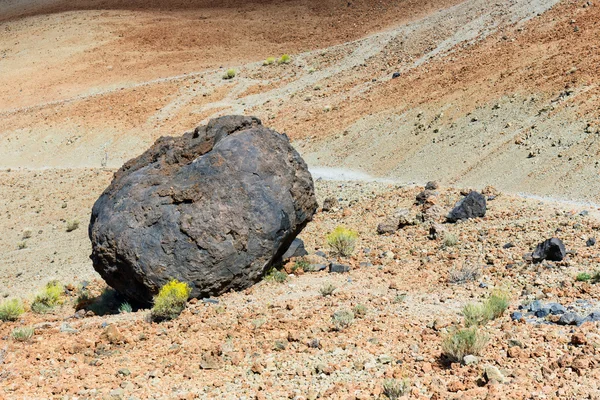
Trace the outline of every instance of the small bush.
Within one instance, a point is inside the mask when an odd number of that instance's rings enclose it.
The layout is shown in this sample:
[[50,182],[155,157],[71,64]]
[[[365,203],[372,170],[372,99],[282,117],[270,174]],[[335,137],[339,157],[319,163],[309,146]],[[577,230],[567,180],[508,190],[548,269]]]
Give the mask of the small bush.
[[293,267],[292,268],[292,272],[294,272],[297,270],[301,270],[304,272],[312,272],[315,270],[314,269],[308,261],[304,259],[302,259],[295,262]]
[[354,313],[349,310],[340,310],[333,313],[332,319],[334,326],[334,330],[339,331],[345,329],[351,325],[354,320]]
[[367,307],[363,304],[357,304],[353,309],[354,314],[358,317],[362,317],[366,315],[367,311]]
[[129,302],[123,302],[119,307],[119,313],[131,313],[133,310],[131,304],[127,303]]
[[590,281],[595,284],[600,282],[600,271],[596,271],[591,277]]
[[67,221],[66,230],[67,232],[71,232],[77,229],[78,229],[80,222],[76,219],[72,219],[74,220]]
[[12,299],[4,301],[0,304],[0,321],[16,321],[20,315],[24,313],[24,307],[22,301],[19,299]]
[[324,297],[331,296],[336,289],[336,286],[333,285],[329,283],[324,285],[319,289],[321,295]]
[[505,312],[509,305],[509,297],[508,293],[501,291],[494,291],[490,297],[487,300],[484,305],[492,319],[499,318]]
[[288,278],[288,274],[284,271],[277,270],[277,269],[273,267],[267,273],[264,278],[266,281],[271,282],[284,283]]
[[396,295],[393,301],[394,304],[400,304],[404,302],[407,296],[407,294],[404,293]]
[[468,327],[481,325],[485,325],[489,321],[498,318],[505,312],[509,305],[509,298],[508,294],[502,291],[494,291],[488,299],[482,305],[468,304],[463,308],[462,313],[465,319],[465,325]]
[[582,282],[586,282],[590,280],[592,277],[589,273],[585,273],[579,273],[576,277],[576,281]]
[[278,63],[281,64],[289,64],[291,62],[291,58],[288,54],[284,54],[279,58]]
[[21,250],[27,248],[27,242],[23,241],[21,242],[19,242],[17,246],[19,250]]
[[340,255],[346,257],[350,256],[353,253],[358,236],[357,232],[351,230],[341,226],[339,226],[326,237],[327,243],[331,249],[334,254]]
[[236,76],[236,72],[235,69],[228,69],[223,76],[223,79],[228,80],[228,79],[232,79]]
[[464,328],[449,334],[442,342],[442,353],[452,362],[463,362],[464,357],[467,355],[479,355],[489,340],[483,333],[479,332],[477,328],[473,327],[474,328]]
[[407,379],[401,380],[397,380],[392,378],[384,380],[382,385],[383,389],[383,393],[388,399],[392,400],[396,400],[405,395],[408,394],[410,387],[410,383]]
[[28,229],[24,229],[22,233],[22,238],[23,240],[31,238],[33,233],[32,234],[32,230],[27,228]]
[[59,305],[63,303],[63,299],[64,289],[61,283],[57,281],[50,281],[43,290],[36,295],[33,302],[31,306],[31,310],[36,313],[45,313],[49,312],[53,309]]
[[276,58],[274,57],[268,57],[264,62],[263,60],[263,65],[266,66],[274,64],[276,62]]
[[448,282],[455,284],[462,284],[467,282],[476,280],[480,277],[481,273],[479,268],[475,265],[470,264],[466,264],[459,268],[453,268],[449,271],[448,276]]
[[463,307],[462,314],[465,319],[465,325],[468,327],[483,325],[487,323],[491,319],[490,314],[484,305],[472,304],[468,304]]
[[444,247],[452,247],[457,245],[458,243],[458,237],[454,234],[450,233],[446,232],[448,233],[445,233],[443,238],[443,242],[442,242]]
[[11,336],[14,340],[21,342],[24,342],[30,340],[33,336],[34,332],[34,328],[30,327],[24,327],[20,328],[16,328],[12,331]]
[[186,283],[173,279],[161,288],[158,295],[154,297],[154,305],[151,311],[151,319],[157,322],[174,319],[185,309],[186,303],[191,292],[190,286]]

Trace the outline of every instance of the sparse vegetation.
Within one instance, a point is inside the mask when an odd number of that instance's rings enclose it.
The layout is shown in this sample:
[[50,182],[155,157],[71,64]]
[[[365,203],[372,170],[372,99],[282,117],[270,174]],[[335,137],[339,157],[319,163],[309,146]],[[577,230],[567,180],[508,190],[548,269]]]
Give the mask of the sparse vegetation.
[[399,380],[391,378],[389,379],[385,379],[382,385],[383,389],[383,393],[388,399],[392,400],[396,400],[408,393],[410,388],[410,383],[407,379]]
[[334,326],[334,330],[339,331],[345,329],[351,325],[355,317],[353,312],[349,310],[339,310],[334,313],[332,317],[333,324]]
[[463,284],[467,282],[477,280],[481,275],[480,268],[475,265],[467,263],[459,268],[453,268],[449,270],[448,275],[448,282],[455,284]]
[[455,331],[447,335],[442,343],[442,353],[452,362],[462,362],[464,357],[467,355],[479,355],[489,340],[486,335],[479,331],[475,326],[471,328],[463,328]]
[[454,234],[447,232],[446,231],[443,238],[443,242],[442,242],[444,247],[452,247],[457,245],[458,243],[458,237]]
[[6,300],[0,303],[0,321],[16,321],[19,317],[19,316],[25,312],[23,302],[19,299],[9,299],[11,300]]
[[15,341],[23,342],[28,341],[33,337],[34,333],[34,328],[32,327],[19,327],[21,328],[16,328],[12,331],[11,336]]
[[329,283],[328,283],[324,285],[319,289],[321,295],[324,297],[331,296],[336,289],[336,286],[333,285]]
[[31,306],[31,310],[36,313],[46,313],[52,311],[56,307],[63,303],[64,287],[60,282],[56,281],[50,281],[45,287],[45,288],[36,295]]
[[363,304],[357,304],[353,309],[353,311],[356,317],[362,317],[366,315],[367,311],[367,307]]
[[263,65],[266,66],[274,64],[276,62],[276,58],[274,57],[268,57],[267,59],[263,61]]
[[483,325],[489,321],[490,315],[483,304],[468,304],[463,307],[462,314],[465,321],[465,325],[468,327]]
[[497,290],[491,293],[491,295],[484,304],[484,305],[491,317],[490,319],[495,319],[500,317],[505,312],[509,305],[509,294],[503,291]]
[[271,282],[284,283],[288,278],[288,274],[284,271],[277,270],[276,268],[271,268],[267,274],[266,274],[264,279],[267,281]]
[[126,302],[123,302],[119,307],[119,313],[130,313],[134,310],[133,309],[130,303]]
[[308,261],[304,259],[300,259],[294,263],[294,265],[292,268],[292,272],[294,272],[298,270],[302,270],[304,272],[314,272],[314,268],[312,266]]
[[583,272],[584,273],[579,273],[576,277],[576,281],[582,282],[586,282],[590,280],[592,277],[589,273]]
[[254,329],[258,329],[262,326],[267,322],[267,319],[265,318],[257,318],[252,321],[252,326],[253,324]]
[[223,76],[223,79],[227,80],[232,79],[236,76],[236,70],[234,69],[228,69]]
[[33,233],[31,229],[25,228],[22,233],[22,238],[23,240],[31,238]]
[[352,230],[346,228],[342,226],[338,226],[337,228],[326,237],[327,243],[331,249],[333,254],[340,255],[346,257],[350,256],[353,252],[355,247],[356,241],[358,237],[358,233]]
[[498,290],[493,292],[489,298],[484,303],[479,305],[475,304],[468,304],[463,308],[462,313],[465,319],[465,324],[467,327],[484,325],[489,321],[497,318],[501,316],[509,306],[509,297],[507,293]]
[[158,295],[154,297],[154,305],[151,310],[151,319],[156,322],[174,319],[178,317],[185,308],[189,296],[191,292],[190,286],[186,283],[173,279],[161,288]]
[[289,64],[291,62],[291,58],[288,54],[284,54],[279,58],[278,63],[281,64]]
[[71,232],[77,229],[78,229],[80,222],[76,219],[72,219],[74,220],[67,221],[66,227],[66,231],[69,232]]
[[19,250],[21,250],[27,248],[27,243],[28,242],[23,241],[19,242],[17,246]]

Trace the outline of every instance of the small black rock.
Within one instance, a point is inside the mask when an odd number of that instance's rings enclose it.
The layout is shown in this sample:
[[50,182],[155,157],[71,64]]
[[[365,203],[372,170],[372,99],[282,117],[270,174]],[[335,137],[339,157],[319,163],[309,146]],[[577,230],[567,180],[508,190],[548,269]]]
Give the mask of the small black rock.
[[340,264],[331,263],[329,267],[329,273],[346,273],[350,271],[350,267],[346,265]]
[[401,74],[399,73],[401,72],[394,72],[392,76],[392,80],[393,79],[399,78]]
[[507,249],[515,247],[515,245],[511,242],[504,244],[503,247],[505,249]]
[[586,246],[588,247],[592,247],[596,245],[596,239],[592,237],[590,237],[586,242]]
[[563,260],[566,255],[566,251],[565,247],[563,243],[560,239],[556,238],[551,238],[537,245],[535,250],[532,255],[533,262],[540,262],[544,260],[555,261],[559,261]]

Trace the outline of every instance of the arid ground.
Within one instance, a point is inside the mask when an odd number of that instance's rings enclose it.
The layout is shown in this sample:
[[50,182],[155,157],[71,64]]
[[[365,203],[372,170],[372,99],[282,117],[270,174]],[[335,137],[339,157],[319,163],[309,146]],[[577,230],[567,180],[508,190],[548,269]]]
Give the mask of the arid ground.
[[[411,398],[472,398],[599,399],[600,340],[595,322],[576,327],[511,320],[510,313],[530,301],[556,302],[581,313],[595,310],[599,293],[595,284],[575,282],[576,274],[600,268],[598,246],[586,246],[587,239],[598,236],[600,193],[600,4],[577,0],[380,0],[165,0],[9,0],[0,2],[0,232],[0,297],[30,299],[49,279],[72,285],[72,299],[52,314],[26,313],[20,321],[0,324],[0,398],[173,398],[242,399],[379,398],[385,377],[408,378]],[[319,202],[329,195],[341,199],[340,209],[318,215],[301,235],[311,253],[326,249],[324,235],[341,223],[360,232],[355,255],[343,261],[353,267],[349,274],[310,273],[289,277],[286,283],[263,282],[246,292],[227,294],[216,303],[191,303],[180,320],[160,325],[147,323],[146,312],[72,319],[78,285],[87,280],[98,293],[103,287],[91,265],[87,226],[92,206],[123,162],[145,151],[159,136],[183,134],[212,117],[229,114],[257,115],[264,124],[288,135],[316,175],[339,179],[344,175],[360,177],[362,181],[317,181]],[[501,195],[489,203],[488,217],[449,227],[458,240],[452,247],[428,238],[426,225],[410,226],[389,236],[376,234],[376,225],[401,206],[421,213],[413,199],[429,179],[441,183],[437,203],[446,212],[460,197],[460,189],[495,187]],[[512,294],[509,311],[486,327],[490,339],[477,364],[447,366],[440,359],[442,337],[462,320],[460,310],[466,303],[479,301],[500,286]],[[523,256],[552,235],[562,238],[570,252],[565,262],[533,265]],[[331,313],[364,303],[368,313],[342,332],[331,330]],[[448,271],[466,264],[480,267],[481,277],[466,284],[449,284]],[[25,344],[10,339],[13,328],[36,325],[34,338]],[[506,381],[481,382],[486,366],[496,366]],[[105,336],[106,325],[116,326],[124,337],[111,341]],[[323,297],[318,290],[328,282],[338,287],[333,296]],[[584,334],[585,344],[571,341],[574,334]],[[235,78],[223,79],[226,70],[235,69]],[[278,62],[287,53],[290,63]]]

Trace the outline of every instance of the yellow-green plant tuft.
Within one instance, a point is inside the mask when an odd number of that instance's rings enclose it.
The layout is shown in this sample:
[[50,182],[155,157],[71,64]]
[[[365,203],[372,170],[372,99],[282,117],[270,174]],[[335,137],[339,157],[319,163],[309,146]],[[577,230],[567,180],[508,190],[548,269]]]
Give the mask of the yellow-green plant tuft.
[[267,59],[263,61],[263,65],[265,66],[274,64],[276,62],[276,58],[274,57],[268,57]]
[[59,305],[63,303],[63,298],[64,290],[63,286],[60,282],[56,281],[50,281],[43,290],[36,295],[33,302],[31,306],[31,310],[36,313],[46,313],[50,311]]
[[288,54],[284,54],[279,58],[278,63],[281,64],[289,64],[291,62],[291,58]]
[[326,237],[327,243],[331,249],[334,254],[343,256],[345,257],[349,256],[353,253],[358,236],[357,232],[346,228],[342,226],[338,226],[337,228]]
[[0,321],[13,321],[17,320],[20,315],[24,313],[24,309],[23,302],[19,299],[12,299],[4,301],[0,304]]
[[227,80],[232,79],[236,76],[236,70],[234,69],[228,69],[223,76],[223,79]]
[[163,286],[160,290],[158,295],[154,297],[154,305],[151,311],[151,319],[157,322],[174,319],[178,317],[185,308],[189,296],[191,292],[191,287],[186,283],[173,279]]

